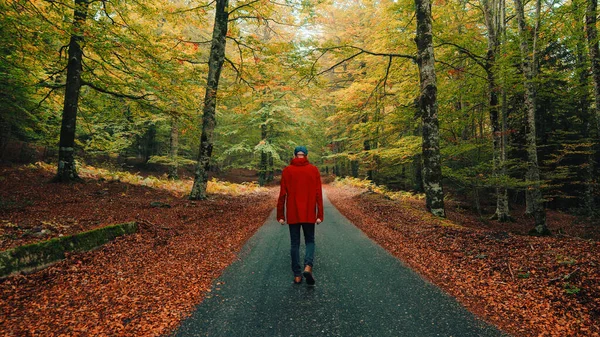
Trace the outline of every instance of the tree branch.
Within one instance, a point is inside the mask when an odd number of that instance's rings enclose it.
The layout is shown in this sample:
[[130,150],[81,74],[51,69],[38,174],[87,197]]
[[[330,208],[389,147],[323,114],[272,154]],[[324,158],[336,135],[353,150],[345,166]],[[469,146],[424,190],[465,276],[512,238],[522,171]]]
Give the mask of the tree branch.
[[460,68],[446,62],[438,60],[435,60],[436,63],[439,63],[446,66],[464,73],[467,74],[483,79],[487,81],[487,78],[483,76],[479,75],[475,73],[469,72],[464,70],[464,68]]
[[226,57],[225,56],[224,60],[231,65],[234,70],[236,73],[236,78],[245,83],[254,91],[256,90],[252,85],[251,83],[244,79],[240,70],[236,67],[234,63]]
[[140,96],[137,96],[115,92],[105,89],[99,87],[89,82],[85,81],[82,80],[82,86],[87,86],[99,92],[107,94],[115,97],[132,99],[133,100],[144,100],[148,97],[152,96],[152,94],[144,94]]
[[485,69],[485,65],[483,61],[487,59],[486,58],[475,54],[463,47],[454,43],[448,42],[443,42],[440,44],[435,46],[434,48],[436,48],[440,46],[448,45],[456,47],[459,51],[465,54],[474,61],[480,66]]
[[212,1],[208,3],[208,4],[195,7],[188,9],[176,11],[175,11],[171,14],[179,14],[193,11],[210,7],[215,1],[215,0]]
[[233,14],[232,13],[245,7],[248,7],[254,4],[255,3],[259,2],[261,0],[254,0],[242,5],[235,8],[230,11],[229,10],[229,15]]

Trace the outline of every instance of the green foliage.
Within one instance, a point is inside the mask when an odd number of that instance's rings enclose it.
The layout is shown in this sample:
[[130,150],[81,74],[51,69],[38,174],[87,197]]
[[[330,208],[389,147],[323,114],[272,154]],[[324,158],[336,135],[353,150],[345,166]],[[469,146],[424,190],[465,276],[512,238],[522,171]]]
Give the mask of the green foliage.
[[570,295],[574,295],[578,294],[581,290],[580,288],[568,282],[565,282],[563,286],[565,293]]
[[[270,1],[251,1],[235,12],[227,42],[226,61],[220,81],[212,167],[260,169],[263,154],[273,159],[272,170],[286,166],[296,144],[308,145],[310,161],[340,176],[355,176],[392,189],[421,190],[421,126],[416,103],[419,93],[419,77],[414,59],[414,2],[406,0],[362,1],[344,2],[304,1],[282,6]],[[195,161],[200,143],[201,115],[212,25],[210,11],[186,1],[156,0],[150,6],[144,3],[118,0],[91,3],[85,30],[83,85],[80,96],[76,140],[79,151],[148,159],[149,163],[172,164],[169,155],[172,125],[176,122],[179,148],[177,162],[182,165]],[[477,190],[493,192],[497,186],[507,188],[517,202],[522,202],[527,168],[521,60],[516,20],[508,20],[490,71],[495,75],[500,113],[506,115],[503,131],[507,156],[504,166],[495,168],[490,117],[488,74],[484,68],[489,36],[479,4],[449,0],[433,7],[438,104],[443,172],[447,190],[455,194]],[[539,71],[535,78],[538,145],[542,184],[548,206],[564,209],[580,208],[583,200],[598,202],[597,170],[598,134],[593,98],[586,38],[583,27],[585,6],[581,1],[556,4],[543,3],[537,45]],[[10,137],[56,147],[60,130],[66,70],[66,48],[72,28],[72,1],[62,0],[49,2],[11,1],[0,3],[0,143]],[[513,15],[512,3],[506,2],[508,16]]]

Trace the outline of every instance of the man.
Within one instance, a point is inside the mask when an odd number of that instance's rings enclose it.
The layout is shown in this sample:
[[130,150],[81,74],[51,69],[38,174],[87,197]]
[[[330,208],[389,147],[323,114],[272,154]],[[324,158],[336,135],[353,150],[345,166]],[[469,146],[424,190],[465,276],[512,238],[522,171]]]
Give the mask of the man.
[[[294,151],[294,157],[289,165],[282,172],[279,197],[277,207],[277,219],[283,226],[286,221],[286,215],[289,226],[291,245],[292,270],[294,274],[294,284],[301,284],[303,275],[306,280],[307,284],[312,286],[316,283],[312,272],[313,266],[315,246],[314,236],[315,232],[315,224],[321,223],[323,219],[323,203],[321,181],[319,170],[315,166],[310,164],[307,158],[308,152],[305,146],[297,146]],[[301,227],[304,234],[306,247],[304,263],[304,271],[301,270],[299,252]]]

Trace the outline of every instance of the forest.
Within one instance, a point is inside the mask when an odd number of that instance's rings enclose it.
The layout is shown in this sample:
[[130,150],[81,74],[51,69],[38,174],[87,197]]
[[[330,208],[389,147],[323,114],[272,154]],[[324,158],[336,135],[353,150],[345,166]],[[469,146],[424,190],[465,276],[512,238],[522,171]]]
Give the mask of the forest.
[[[307,329],[305,335],[450,336],[600,336],[599,210],[600,194],[600,58],[596,0],[44,0],[4,0],[0,2],[0,330],[8,336],[156,336],[196,334],[238,327],[241,333],[215,333],[211,335],[275,335],[298,335],[294,325]],[[318,228],[315,273],[318,286],[291,284],[288,231],[273,215],[281,175],[298,145],[307,146],[309,161],[320,170],[324,194],[324,221]],[[213,303],[214,326],[196,327],[193,319],[205,303]],[[304,315],[309,306],[319,315]]]
[[550,234],[545,221],[548,208],[593,219],[597,218],[600,120],[600,70],[597,27],[597,1],[416,0],[225,0],[203,1],[158,0],[151,2],[111,0],[93,1],[10,0],[0,3],[0,151],[6,160],[32,155],[15,150],[17,144],[27,144],[56,165],[55,182],[78,181],[77,166],[87,162],[126,166],[139,164],[161,168],[173,180],[182,175],[195,179],[189,199],[205,199],[208,175],[235,169],[256,170],[260,186],[268,184],[287,163],[296,144],[308,145],[311,160],[326,174],[365,179],[389,189],[424,193],[430,213],[444,217],[444,200],[458,200],[484,217],[506,222],[518,211],[534,218],[533,234]]

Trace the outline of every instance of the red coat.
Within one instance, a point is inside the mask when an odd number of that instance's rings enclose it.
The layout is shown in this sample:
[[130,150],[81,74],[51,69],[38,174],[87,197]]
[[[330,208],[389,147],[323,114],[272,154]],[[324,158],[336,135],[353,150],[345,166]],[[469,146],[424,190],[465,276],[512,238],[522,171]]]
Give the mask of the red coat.
[[[319,170],[315,166],[310,164],[306,158],[294,158],[289,166],[284,169],[282,173],[279,197],[277,207],[277,220],[286,220],[285,214],[287,216],[287,224],[308,223],[315,223],[317,218],[323,220],[323,204],[321,180]],[[284,204],[286,211],[284,216]]]

